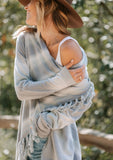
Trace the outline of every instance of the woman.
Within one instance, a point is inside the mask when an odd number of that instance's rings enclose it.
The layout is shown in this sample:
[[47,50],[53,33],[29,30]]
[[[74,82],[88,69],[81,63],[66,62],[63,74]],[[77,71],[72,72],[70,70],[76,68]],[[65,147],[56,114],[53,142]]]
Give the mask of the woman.
[[27,12],[26,23],[29,25],[36,26],[35,28],[23,27],[16,32],[14,36],[18,35],[16,43],[16,53],[14,69],[14,76],[15,88],[17,96],[22,102],[18,131],[16,154],[16,160],[81,160],[81,152],[77,130],[75,123],[90,106],[94,95],[94,87],[88,76],[87,69],[87,58],[83,49],[81,48],[76,40],[69,36],[70,34],[67,29],[67,27],[75,28],[80,27],[84,24],[79,16],[70,5],[70,2],[63,0],[18,0],[24,5]]

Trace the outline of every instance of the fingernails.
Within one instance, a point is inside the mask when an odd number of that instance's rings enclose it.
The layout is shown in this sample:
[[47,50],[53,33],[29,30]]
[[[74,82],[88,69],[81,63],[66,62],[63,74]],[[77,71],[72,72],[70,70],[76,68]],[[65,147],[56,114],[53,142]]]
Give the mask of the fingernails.
[[73,60],[72,58],[71,63],[75,61]]

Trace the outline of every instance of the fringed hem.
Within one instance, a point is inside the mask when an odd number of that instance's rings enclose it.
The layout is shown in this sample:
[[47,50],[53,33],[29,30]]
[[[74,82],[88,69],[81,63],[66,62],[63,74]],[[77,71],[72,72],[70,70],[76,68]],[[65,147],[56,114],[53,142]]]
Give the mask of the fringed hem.
[[[84,113],[91,105],[92,104],[92,100],[95,94],[94,89],[94,85],[91,81],[90,84],[90,85],[87,91],[83,94],[79,96],[75,96],[75,98],[63,104],[58,105],[60,106],[55,106],[43,109],[45,110],[43,111],[51,111],[49,112],[56,111],[61,112],[67,110],[72,113],[77,111],[78,112]],[[46,138],[42,138],[38,137],[36,129],[36,119],[38,119],[41,113],[39,113],[35,112],[35,116],[34,117],[35,121],[32,121],[33,125],[32,124],[33,129],[32,127],[32,132],[26,136],[26,137],[19,141],[17,145],[16,156],[16,160],[27,160],[27,156],[29,156],[30,157],[34,150],[33,147],[33,141],[34,141],[38,144],[39,144],[41,139],[48,139]],[[46,145],[43,145],[43,149],[45,146]],[[80,118],[82,114],[81,114],[79,118]]]
[[50,111],[48,112],[55,111],[64,111],[69,109],[73,109],[74,111],[83,110],[83,108],[87,108],[84,110],[86,110],[91,106],[93,97],[95,96],[94,88],[94,84],[91,82],[90,81],[90,85],[87,91],[83,94],[79,96],[75,96],[75,98],[74,98],[69,101],[64,103],[57,106],[49,107],[45,108],[44,111]]
[[[45,141],[44,144],[46,143],[47,138],[40,138],[40,137],[29,134],[26,136],[26,137],[19,141],[18,145],[17,143],[16,154],[16,160],[27,160],[28,155],[30,157],[31,157],[31,153],[35,152],[34,151],[33,143],[34,141],[38,144],[37,145],[39,144],[39,146],[41,142],[42,144],[41,140],[44,140]],[[44,146],[43,144],[43,150],[45,148],[45,144]],[[42,151],[42,148],[41,149]]]

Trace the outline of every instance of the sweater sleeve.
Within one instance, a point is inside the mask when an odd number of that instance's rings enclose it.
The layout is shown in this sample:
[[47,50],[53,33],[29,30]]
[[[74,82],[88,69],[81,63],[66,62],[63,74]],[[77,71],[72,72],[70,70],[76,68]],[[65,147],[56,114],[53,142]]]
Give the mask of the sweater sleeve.
[[69,101],[64,104],[59,104],[61,105],[45,110],[47,111],[44,111],[37,116],[37,119],[35,116],[34,121],[35,125],[33,126],[36,126],[37,134],[41,137],[47,137],[52,129],[53,132],[55,130],[64,128],[66,126],[71,124],[80,119],[84,112],[89,109],[90,106],[91,108],[92,100],[95,94],[94,90],[94,86],[92,82],[90,82],[90,86],[89,88],[86,92],[84,96],[82,95],[81,97],[77,98],[74,99]]
[[55,74],[55,76],[49,78],[44,80],[39,81],[35,81],[31,80],[29,73],[29,69],[26,58],[25,47],[25,41],[24,34],[22,34],[17,38],[16,45],[16,53],[14,67],[14,83],[15,89],[18,99],[22,100],[39,99],[54,93],[67,87],[71,85],[75,84],[75,82],[72,77],[68,70],[65,66],[63,67],[62,68],[59,72]]

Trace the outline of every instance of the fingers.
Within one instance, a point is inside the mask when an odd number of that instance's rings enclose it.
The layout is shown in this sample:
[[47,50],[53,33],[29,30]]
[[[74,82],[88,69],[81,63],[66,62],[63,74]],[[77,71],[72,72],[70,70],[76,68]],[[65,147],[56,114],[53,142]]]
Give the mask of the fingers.
[[77,83],[81,82],[83,80],[85,76],[84,75],[80,75],[82,76],[73,77],[74,81]]
[[[71,62],[70,62],[66,65],[64,66],[68,69],[71,68],[74,64],[74,60],[72,58]],[[85,65],[82,66],[82,67],[75,69],[70,69],[73,70],[75,71],[75,73],[79,73],[80,72],[84,69],[85,69]]]
[[80,72],[76,72],[75,70],[69,70],[70,73],[72,77],[75,81],[76,82],[78,83],[82,81],[85,77],[85,70],[83,66],[82,68],[84,69],[80,70]]
[[85,75],[84,71],[81,75],[81,73],[74,74],[75,77],[78,78],[83,77],[83,79]]
[[83,65],[83,67],[76,69],[70,69],[69,71],[72,75],[76,75],[77,77],[77,74],[81,74],[81,76],[84,72],[85,74],[85,67]]
[[75,81],[77,83],[81,82],[85,77],[85,65],[82,66],[82,67],[74,69],[68,69],[71,68],[74,64],[74,60],[70,60],[72,61],[66,65],[65,66],[69,71],[72,77]]
[[74,60],[72,58],[71,62],[70,62],[66,65],[64,66],[68,69],[71,68],[74,64]]
[[71,69],[75,74],[78,73],[84,72],[85,68],[85,65],[82,66],[82,67],[75,69]]
[[80,79],[78,80],[83,80],[85,77],[85,73],[81,74],[79,74],[75,75],[75,79],[77,80]]

